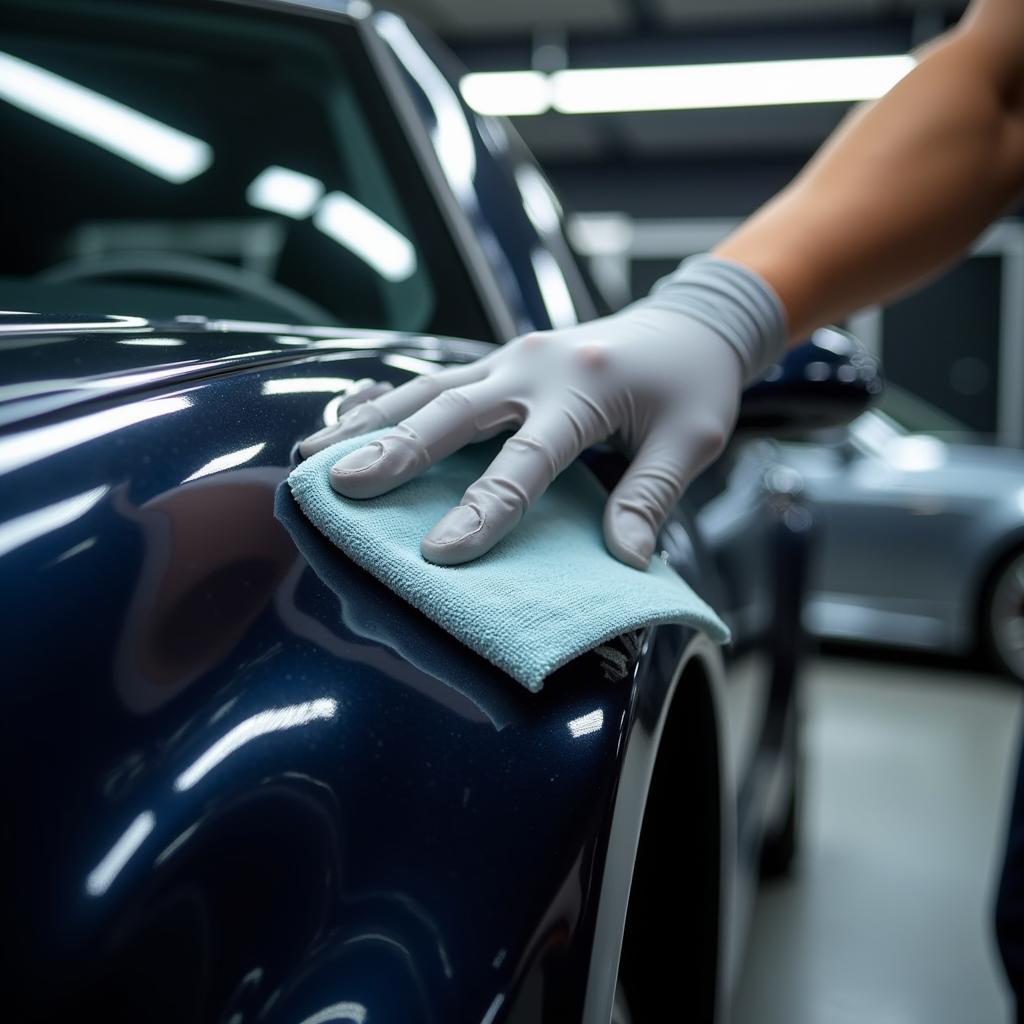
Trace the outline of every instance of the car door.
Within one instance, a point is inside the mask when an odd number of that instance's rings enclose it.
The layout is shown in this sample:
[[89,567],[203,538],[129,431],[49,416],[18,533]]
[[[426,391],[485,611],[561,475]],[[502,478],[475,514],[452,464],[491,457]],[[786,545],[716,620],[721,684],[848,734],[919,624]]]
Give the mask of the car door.
[[942,473],[947,447],[939,438],[905,434],[874,412],[861,418],[844,441],[834,445],[809,447],[797,461],[823,521],[819,551],[813,566],[809,619],[812,630],[826,635],[871,638],[916,646],[942,646],[944,623],[952,598],[949,540],[973,506],[968,496],[951,493]]

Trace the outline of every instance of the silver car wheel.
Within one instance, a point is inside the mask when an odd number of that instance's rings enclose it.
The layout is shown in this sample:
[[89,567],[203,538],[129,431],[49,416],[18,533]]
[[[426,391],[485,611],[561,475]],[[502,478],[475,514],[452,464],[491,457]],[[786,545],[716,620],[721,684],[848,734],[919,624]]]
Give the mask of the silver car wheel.
[[988,611],[988,622],[991,640],[996,655],[1006,668],[1017,678],[1024,679],[1024,553],[1020,553],[1011,560],[1000,573],[992,590]]

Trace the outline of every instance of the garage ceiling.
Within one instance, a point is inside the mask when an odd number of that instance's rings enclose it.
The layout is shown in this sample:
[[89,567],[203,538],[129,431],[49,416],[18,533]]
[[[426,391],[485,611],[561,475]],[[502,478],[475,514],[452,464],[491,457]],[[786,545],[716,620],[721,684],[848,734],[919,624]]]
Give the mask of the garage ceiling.
[[[951,22],[966,5],[963,0],[388,0],[380,0],[430,28],[444,39],[470,71],[604,67],[900,53],[929,39]],[[829,103],[778,107],[572,115],[554,113],[514,118],[522,137],[545,166],[569,209],[623,209],[641,215],[742,215],[784,183],[798,169],[845,115],[845,104]]]
[[798,19],[886,17],[911,12],[957,13],[965,6],[964,0],[517,0],[513,3],[473,0],[395,0],[389,5],[412,14],[450,39],[472,37],[476,39],[526,34],[554,27],[580,33],[613,32],[641,24],[658,23],[671,28],[729,22]]

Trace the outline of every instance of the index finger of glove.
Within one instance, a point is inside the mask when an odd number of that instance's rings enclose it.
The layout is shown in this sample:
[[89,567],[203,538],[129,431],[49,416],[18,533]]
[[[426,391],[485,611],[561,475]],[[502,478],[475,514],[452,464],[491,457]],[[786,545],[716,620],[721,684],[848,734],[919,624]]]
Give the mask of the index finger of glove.
[[447,389],[389,431],[345,456],[333,466],[330,477],[332,487],[347,497],[360,498],[375,497],[395,488],[467,444],[519,423],[522,418],[522,404],[505,395],[499,382],[494,377],[461,387]]
[[478,362],[418,377],[392,390],[387,391],[344,412],[333,426],[317,432],[300,443],[299,452],[304,458],[342,440],[398,423],[422,408],[446,390],[482,380],[487,374],[487,367]]

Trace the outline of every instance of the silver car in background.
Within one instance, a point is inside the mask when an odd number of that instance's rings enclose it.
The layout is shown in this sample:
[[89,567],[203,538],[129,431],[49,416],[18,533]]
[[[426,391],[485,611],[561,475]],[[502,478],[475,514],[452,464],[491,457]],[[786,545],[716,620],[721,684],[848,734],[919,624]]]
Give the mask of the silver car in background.
[[1024,451],[992,446],[959,423],[901,389],[890,385],[878,407],[861,415],[845,431],[813,443],[781,443],[779,461],[799,471],[822,526],[804,615],[808,630],[821,638],[882,644],[963,655],[982,648],[1016,678],[1024,678]]

